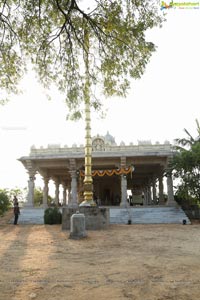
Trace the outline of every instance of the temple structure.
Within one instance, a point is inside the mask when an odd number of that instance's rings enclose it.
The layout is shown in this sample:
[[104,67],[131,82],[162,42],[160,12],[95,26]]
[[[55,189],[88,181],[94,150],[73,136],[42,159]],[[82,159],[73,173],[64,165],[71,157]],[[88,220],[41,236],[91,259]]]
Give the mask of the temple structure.
[[[120,145],[116,144],[114,137],[108,133],[104,136],[96,135],[92,140],[92,164],[93,188],[94,198],[100,206],[117,206],[126,207],[129,205],[174,205],[173,186],[171,175],[168,171],[169,162],[173,155],[172,146],[167,141],[163,144],[153,144],[149,141],[139,141],[137,145],[125,145],[122,141]],[[55,184],[55,203],[59,205],[60,199],[60,185],[63,189],[62,200],[62,204],[71,207],[75,207],[83,201],[84,156],[84,146],[73,145],[72,147],[56,145],[50,145],[46,148],[42,147],[38,149],[32,146],[29,156],[22,157],[19,159],[27,170],[29,176],[28,185],[27,206],[33,207],[34,199],[35,176],[38,172],[42,177],[44,182],[43,193],[43,206],[47,208],[47,204],[49,185],[49,181],[53,180]],[[167,193],[164,197],[163,186],[164,177],[166,179]]]

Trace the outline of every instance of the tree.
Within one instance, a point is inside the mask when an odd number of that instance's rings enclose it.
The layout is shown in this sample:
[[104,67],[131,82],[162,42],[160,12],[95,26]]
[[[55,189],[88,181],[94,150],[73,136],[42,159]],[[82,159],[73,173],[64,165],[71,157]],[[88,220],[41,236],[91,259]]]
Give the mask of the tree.
[[13,200],[14,196],[16,196],[19,202],[23,202],[25,198],[26,192],[27,194],[27,190],[26,188],[22,189],[20,189],[16,187],[17,188],[10,189],[6,189],[8,195],[11,202]]
[[[152,53],[155,49],[155,45],[145,40],[145,32],[152,27],[161,25],[162,19],[160,12],[159,1],[129,0],[96,0],[90,1],[90,8],[86,1],[66,0],[40,0],[36,1],[28,0],[5,0],[1,2],[0,10],[1,54],[0,60],[1,66],[1,87],[13,91],[19,79],[24,73],[27,60],[31,59],[42,83],[48,88],[52,82],[66,95],[66,100],[71,114],[75,117],[81,117],[80,107],[84,98],[83,89],[85,78],[83,63],[83,57],[89,54],[89,69],[91,105],[97,109],[102,105],[95,92],[97,83],[106,96],[116,95],[125,96],[130,84],[130,78],[140,78],[143,73]],[[85,45],[84,41],[86,31],[89,35],[90,45],[89,50]]]
[[10,203],[9,197],[7,191],[8,190],[2,189],[0,191],[0,216],[4,214],[10,207],[11,205],[11,201]]
[[[34,205],[36,206],[40,206],[43,202],[43,192],[41,188],[39,187],[37,188],[35,188],[34,191]],[[53,199],[52,198],[49,194],[48,196],[48,205],[50,205]]]
[[17,87],[19,82],[23,75],[25,70],[24,58],[21,52],[20,43],[17,31],[15,31],[17,26],[17,18],[15,17],[17,13],[16,9],[15,0],[12,4],[10,1],[0,1],[0,62],[1,67],[0,70],[0,91],[1,89],[0,97],[1,103],[5,101],[7,97],[6,96],[7,93],[17,93],[18,89]]
[[193,138],[191,134],[185,129],[184,130],[189,138],[176,139],[177,144],[175,148],[176,148],[177,152],[172,161],[173,173],[175,177],[180,179],[180,183],[177,189],[177,194],[180,198],[188,200],[200,202],[200,129],[198,120],[196,120],[197,130],[197,134],[198,134],[197,138]]
[[197,137],[195,138],[190,134],[188,130],[184,128],[184,132],[187,134],[187,138],[185,138],[175,139],[176,147],[177,150],[185,149],[183,148],[188,146],[190,147],[196,143],[200,142],[200,125],[198,120],[196,118],[195,122],[197,127]]
[[[97,110],[101,109],[101,101],[96,92],[96,85],[106,97],[114,95],[125,96],[130,85],[130,78],[139,79],[143,73],[152,53],[155,49],[155,45],[144,38],[146,31],[155,26],[161,25],[162,19],[158,0],[149,1],[145,0],[96,0],[90,1],[90,7],[86,6],[86,1],[70,0],[40,0],[36,1],[28,0],[3,0],[2,14],[3,33],[7,37],[16,56],[22,59],[21,73],[14,69],[14,74],[21,75],[25,64],[24,57],[30,59],[42,83],[48,88],[53,82],[61,92],[65,93],[71,117],[76,119],[82,117],[83,109],[81,105],[84,103],[86,128],[85,143],[85,164],[84,197],[87,201],[92,200],[91,152],[90,115],[91,106]],[[8,88],[14,84],[9,77],[3,85]],[[4,36],[1,43],[5,43]]]

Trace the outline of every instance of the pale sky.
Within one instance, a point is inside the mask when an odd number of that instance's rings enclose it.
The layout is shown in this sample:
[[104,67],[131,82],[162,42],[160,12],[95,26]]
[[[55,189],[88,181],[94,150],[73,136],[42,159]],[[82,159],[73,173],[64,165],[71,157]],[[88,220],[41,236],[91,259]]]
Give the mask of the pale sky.
[[[197,135],[195,119],[200,119],[200,9],[169,9],[167,13],[167,20],[161,29],[154,29],[148,33],[149,40],[153,41],[157,46],[157,51],[153,54],[144,74],[140,80],[132,82],[132,87],[126,99],[106,99],[107,117],[101,120],[96,114],[92,114],[92,136],[97,134],[105,135],[108,130],[114,137],[117,143],[123,141],[128,145],[131,141],[136,145],[138,140],[151,140],[154,144],[157,140],[161,143],[167,140],[172,143],[175,138],[185,138],[184,127],[193,135]],[[75,122],[66,121],[67,108],[59,94],[54,91],[52,101],[48,100],[44,90],[34,78],[32,73],[24,78],[22,84],[24,93],[11,99],[9,103],[4,106],[0,106],[0,137],[1,143],[0,154],[0,188],[26,187],[28,178],[26,171],[21,163],[16,160],[21,157],[28,155],[30,148],[33,144],[37,146],[46,146],[53,143],[70,146],[74,143],[79,145],[84,143],[84,130],[85,126],[83,121]]]

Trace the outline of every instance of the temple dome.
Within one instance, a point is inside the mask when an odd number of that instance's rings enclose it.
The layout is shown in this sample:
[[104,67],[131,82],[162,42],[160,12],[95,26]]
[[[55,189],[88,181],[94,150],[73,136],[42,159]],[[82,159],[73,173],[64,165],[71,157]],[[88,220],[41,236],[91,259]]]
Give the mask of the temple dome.
[[112,135],[111,136],[107,130],[107,133],[104,137],[106,143],[112,145],[116,145],[115,139]]

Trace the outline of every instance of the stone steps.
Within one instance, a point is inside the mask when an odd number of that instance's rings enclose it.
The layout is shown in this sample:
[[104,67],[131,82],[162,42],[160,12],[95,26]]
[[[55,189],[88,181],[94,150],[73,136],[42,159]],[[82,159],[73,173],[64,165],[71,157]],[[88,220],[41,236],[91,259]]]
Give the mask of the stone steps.
[[[187,224],[190,224],[190,221],[183,211],[180,207],[157,207],[131,207],[127,209],[118,207],[114,208],[110,208],[110,224],[127,224],[130,219],[132,224],[182,224],[183,220],[186,220]],[[44,224],[44,208],[23,208],[20,215],[18,220],[18,224]],[[11,218],[10,223],[14,222]]]
[[[44,224],[44,209],[42,208],[22,208],[24,209],[20,209],[20,213],[18,221],[18,224],[37,224],[39,225]],[[13,219],[9,222],[12,223],[13,223]]]
[[146,207],[122,208],[112,208],[110,211],[110,224],[127,224],[130,219],[132,224],[182,224],[185,219],[187,224],[191,224],[190,221],[183,211],[180,207],[157,207],[153,206],[155,207]]

